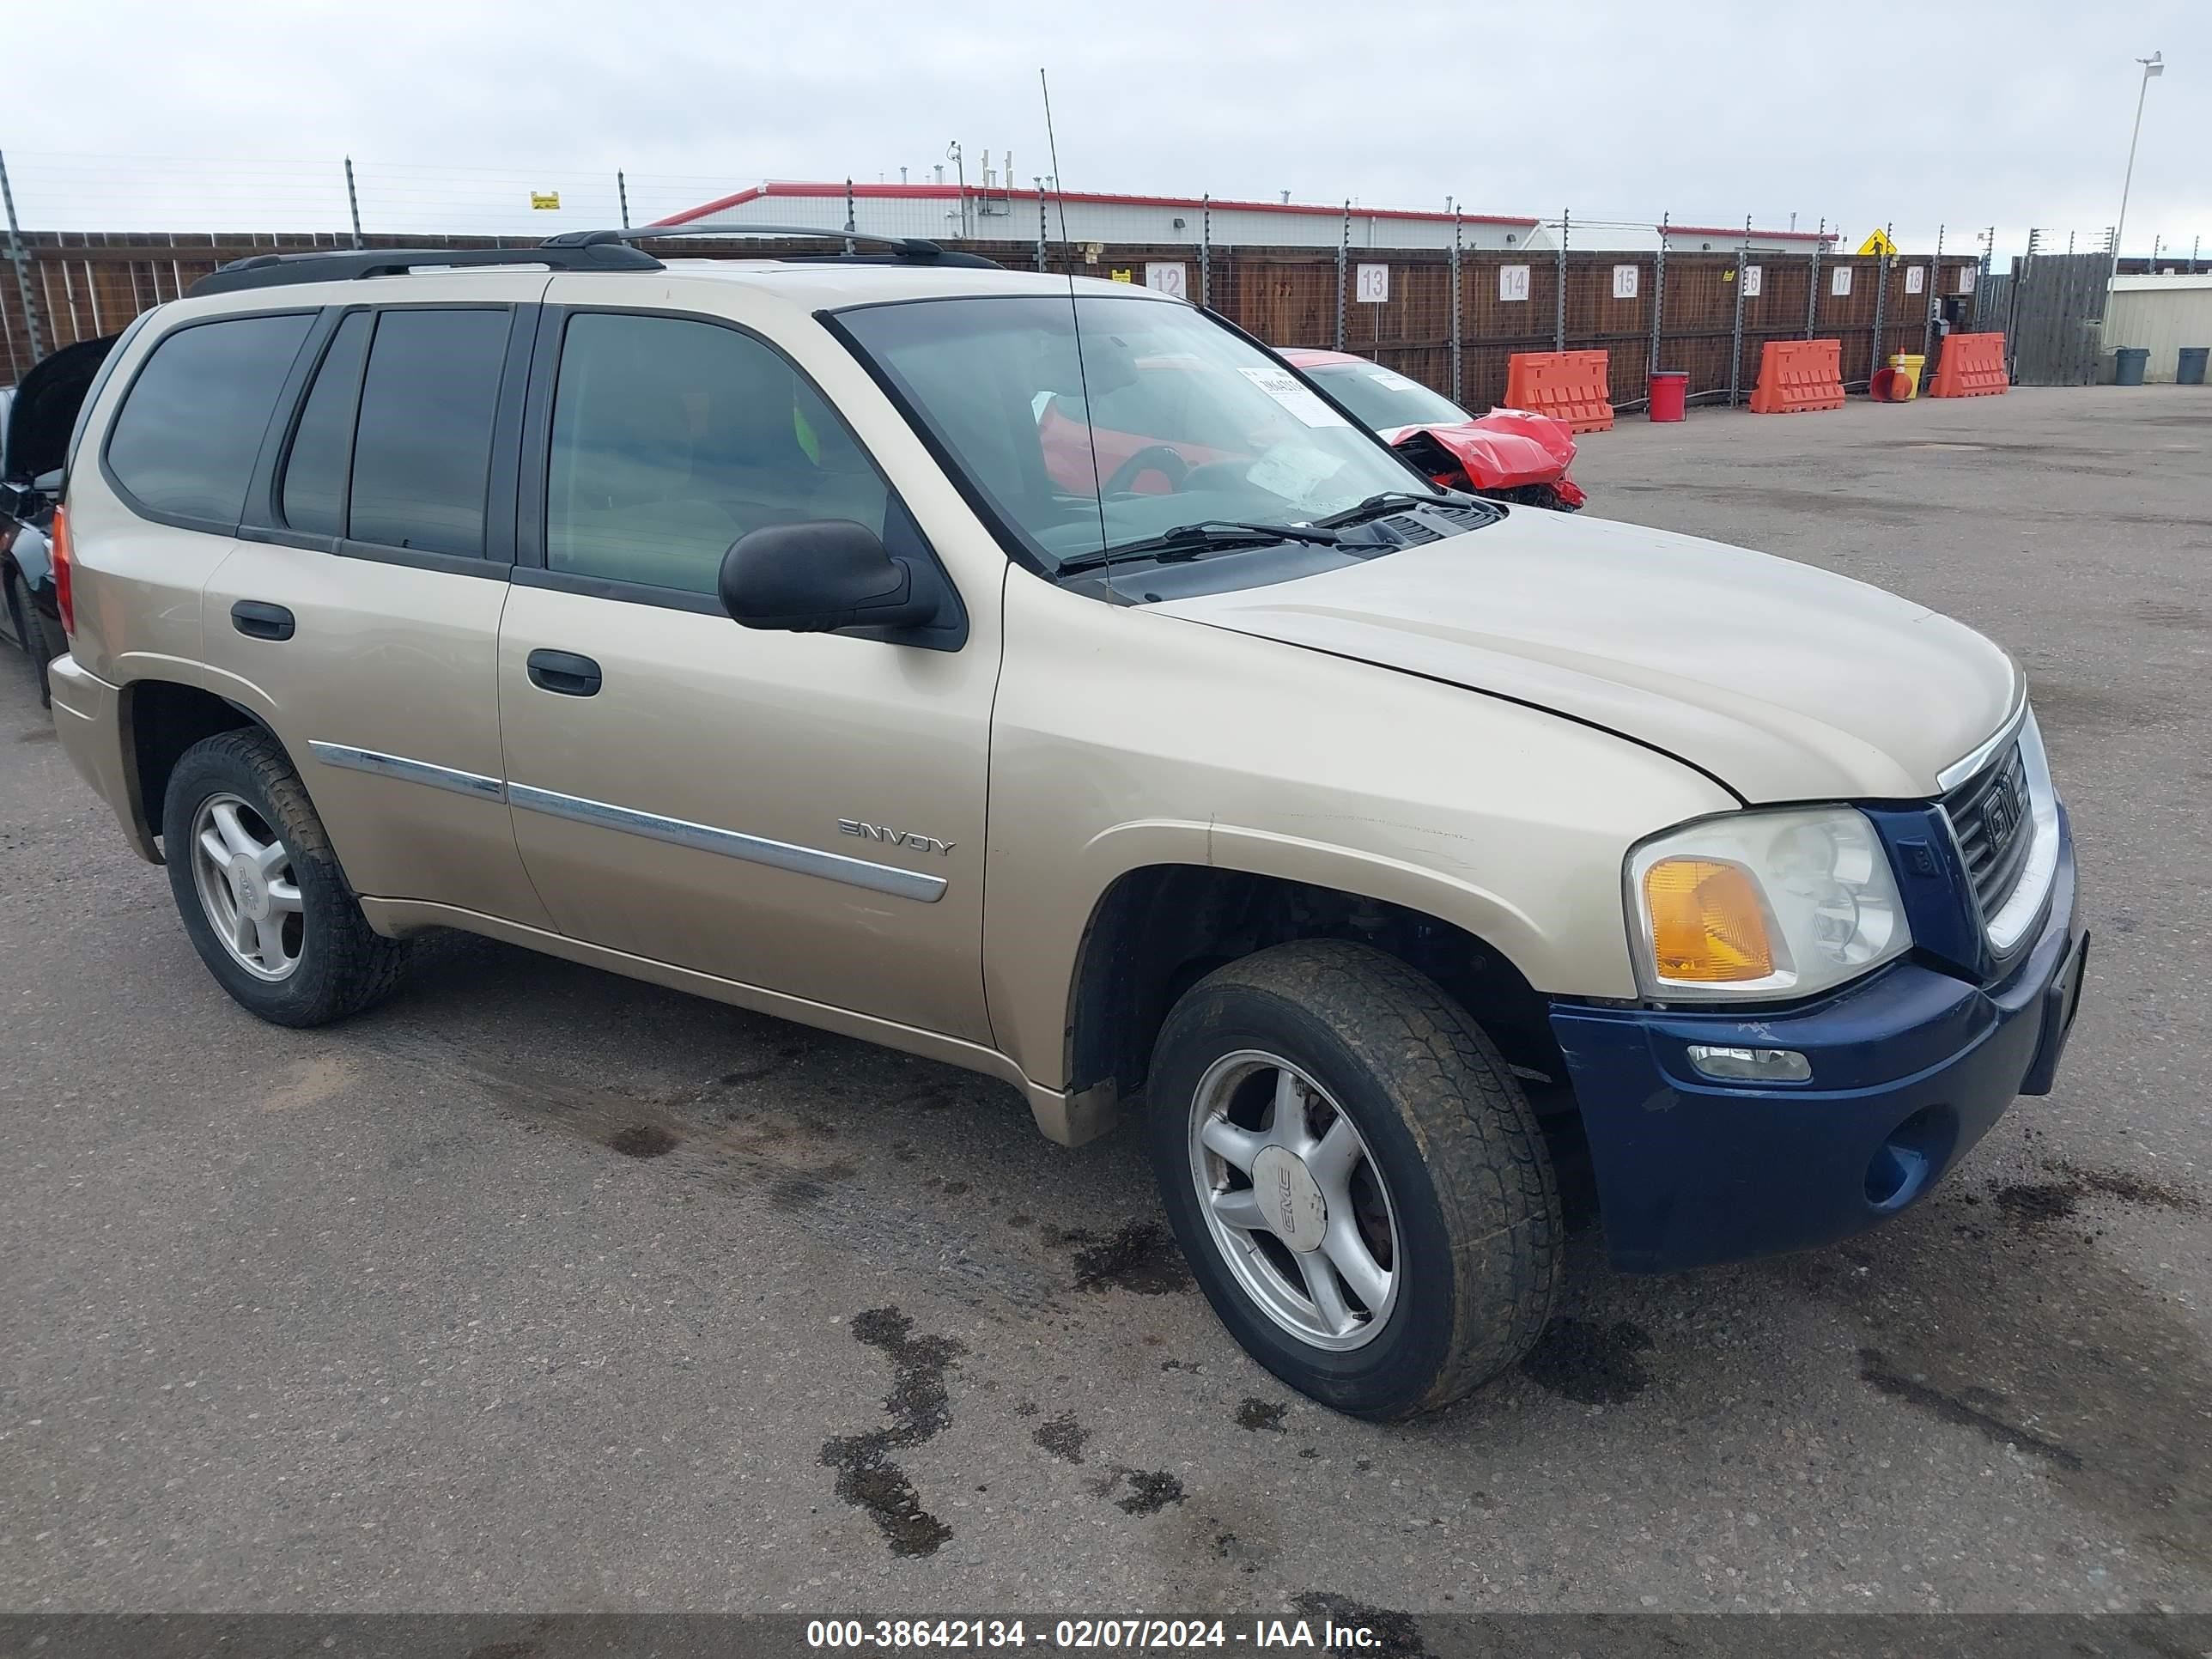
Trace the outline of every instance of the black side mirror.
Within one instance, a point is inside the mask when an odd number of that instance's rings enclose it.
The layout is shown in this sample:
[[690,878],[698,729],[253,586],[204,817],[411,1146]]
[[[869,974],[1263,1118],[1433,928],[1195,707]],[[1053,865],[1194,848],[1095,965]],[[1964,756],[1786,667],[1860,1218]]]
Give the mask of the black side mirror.
[[854,521],[826,520],[761,527],[732,543],[720,567],[718,592],[725,607],[736,622],[749,628],[816,633],[856,627],[893,629],[916,627],[932,621],[939,607],[933,596],[918,593],[908,564],[889,556],[877,534]]

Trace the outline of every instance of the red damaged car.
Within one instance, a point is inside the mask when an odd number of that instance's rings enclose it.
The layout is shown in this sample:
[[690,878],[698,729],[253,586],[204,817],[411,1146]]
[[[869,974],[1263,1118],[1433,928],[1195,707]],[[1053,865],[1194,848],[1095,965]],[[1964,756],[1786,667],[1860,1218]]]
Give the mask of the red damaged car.
[[1501,408],[1478,418],[1425,386],[1366,359],[1334,350],[1293,348],[1278,353],[1395,447],[1399,448],[1440,484],[1504,501],[1571,512],[1584,504],[1585,493],[1566,476],[1577,447],[1565,426],[1540,414]]

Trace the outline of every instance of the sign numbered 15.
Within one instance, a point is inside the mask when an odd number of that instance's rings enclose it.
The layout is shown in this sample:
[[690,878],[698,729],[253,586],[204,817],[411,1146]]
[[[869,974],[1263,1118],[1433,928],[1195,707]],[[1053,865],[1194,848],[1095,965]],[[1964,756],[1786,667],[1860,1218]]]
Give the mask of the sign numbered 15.
[[1355,293],[1356,301],[1364,303],[1385,303],[1389,298],[1389,266],[1386,264],[1363,264],[1357,265]]

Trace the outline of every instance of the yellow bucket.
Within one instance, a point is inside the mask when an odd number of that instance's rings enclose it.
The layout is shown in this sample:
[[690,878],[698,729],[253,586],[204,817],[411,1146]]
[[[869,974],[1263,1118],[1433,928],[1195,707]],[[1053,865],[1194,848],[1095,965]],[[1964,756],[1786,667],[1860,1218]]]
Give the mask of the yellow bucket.
[[1906,384],[1903,400],[1911,400],[1917,396],[1926,359],[1924,354],[1892,354],[1888,361],[1889,367],[1899,371]]

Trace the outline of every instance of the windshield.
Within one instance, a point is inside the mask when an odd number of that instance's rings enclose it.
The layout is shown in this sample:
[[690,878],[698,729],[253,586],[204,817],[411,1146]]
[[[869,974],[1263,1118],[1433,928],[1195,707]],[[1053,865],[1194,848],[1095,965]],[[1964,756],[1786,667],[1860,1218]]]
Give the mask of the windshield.
[[1322,364],[1306,369],[1306,373],[1370,428],[1381,432],[1406,427],[1465,423],[1474,417],[1444,397],[1414,380],[1371,362]]
[[[968,478],[1048,570],[1202,521],[1303,524],[1344,512],[1379,494],[1434,491],[1278,362],[1189,306],[1135,298],[1038,295],[914,301],[848,310],[838,321],[904,395]],[[1080,363],[1073,313],[1080,307]]]

